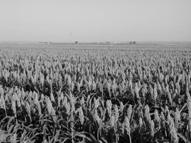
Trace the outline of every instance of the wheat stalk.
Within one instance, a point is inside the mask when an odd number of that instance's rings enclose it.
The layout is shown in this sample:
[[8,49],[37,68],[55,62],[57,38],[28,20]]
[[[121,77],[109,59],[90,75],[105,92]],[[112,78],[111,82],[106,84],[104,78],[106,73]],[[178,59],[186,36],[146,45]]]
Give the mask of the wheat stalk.
[[174,143],[178,143],[179,142],[179,138],[178,138],[176,129],[174,123],[174,122],[171,116],[170,115],[169,113],[168,116],[168,121],[171,138],[171,141]]
[[128,116],[126,116],[123,124],[124,128],[126,131],[129,137],[129,139],[130,143],[132,142],[131,139],[131,133],[130,122]]

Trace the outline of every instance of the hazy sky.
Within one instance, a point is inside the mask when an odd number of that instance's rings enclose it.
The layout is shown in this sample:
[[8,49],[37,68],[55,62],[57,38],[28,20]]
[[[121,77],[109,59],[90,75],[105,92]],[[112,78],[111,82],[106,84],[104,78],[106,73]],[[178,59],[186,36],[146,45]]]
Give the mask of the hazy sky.
[[85,42],[98,41],[127,41],[131,40],[142,41],[191,41],[191,0],[0,0],[0,41],[45,41],[72,42],[76,40]]

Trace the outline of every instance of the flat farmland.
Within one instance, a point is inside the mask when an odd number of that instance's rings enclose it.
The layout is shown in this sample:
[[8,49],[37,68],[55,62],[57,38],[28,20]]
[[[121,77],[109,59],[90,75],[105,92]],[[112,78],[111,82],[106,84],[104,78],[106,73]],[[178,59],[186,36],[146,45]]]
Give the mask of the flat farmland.
[[187,42],[146,42],[138,43],[133,45],[124,43],[116,44],[111,43],[107,44],[89,43],[70,44],[58,43],[7,43],[5,42],[0,44],[0,142],[9,142],[36,143],[40,142],[61,143],[118,143],[151,142],[158,143],[162,142],[171,143],[186,142],[191,142],[191,43]]

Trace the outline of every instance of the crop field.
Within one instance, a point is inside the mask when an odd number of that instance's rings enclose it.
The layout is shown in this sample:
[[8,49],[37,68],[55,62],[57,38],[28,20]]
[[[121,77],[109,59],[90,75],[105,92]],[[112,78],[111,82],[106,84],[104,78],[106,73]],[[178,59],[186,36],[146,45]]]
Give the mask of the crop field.
[[191,43],[138,43],[134,45],[124,44],[58,44],[36,43],[0,43],[0,143],[52,143],[191,143],[191,138]]

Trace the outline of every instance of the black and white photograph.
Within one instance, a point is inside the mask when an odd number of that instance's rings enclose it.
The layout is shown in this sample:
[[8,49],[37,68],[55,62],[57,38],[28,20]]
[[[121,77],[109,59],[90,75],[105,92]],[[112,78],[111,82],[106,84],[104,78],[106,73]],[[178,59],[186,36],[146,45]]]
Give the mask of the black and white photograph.
[[191,0],[0,0],[0,143],[191,143]]

